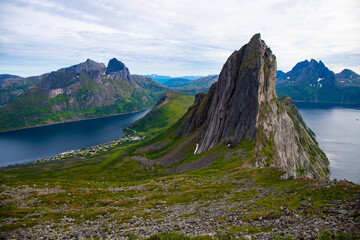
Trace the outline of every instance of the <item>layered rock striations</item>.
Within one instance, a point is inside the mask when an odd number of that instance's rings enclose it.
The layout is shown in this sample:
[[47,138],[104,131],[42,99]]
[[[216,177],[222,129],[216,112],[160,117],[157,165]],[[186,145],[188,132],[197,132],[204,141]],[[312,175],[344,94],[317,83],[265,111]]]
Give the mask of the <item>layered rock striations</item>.
[[254,142],[254,154],[255,158],[253,164],[258,167],[273,166],[278,166],[286,172],[285,177],[325,177],[329,174],[327,158],[319,148],[312,132],[304,123],[290,99],[286,98],[283,104],[278,100],[275,88],[276,68],[276,58],[270,49],[261,38],[259,33],[252,37],[249,43],[245,45],[239,50],[234,52],[225,63],[221,72],[217,83],[213,84],[208,93],[196,96],[195,104],[190,108],[177,132],[178,136],[184,136],[196,130],[201,131],[201,135],[195,154],[199,154],[208,150],[218,144],[223,143],[230,147],[234,147],[244,140]]

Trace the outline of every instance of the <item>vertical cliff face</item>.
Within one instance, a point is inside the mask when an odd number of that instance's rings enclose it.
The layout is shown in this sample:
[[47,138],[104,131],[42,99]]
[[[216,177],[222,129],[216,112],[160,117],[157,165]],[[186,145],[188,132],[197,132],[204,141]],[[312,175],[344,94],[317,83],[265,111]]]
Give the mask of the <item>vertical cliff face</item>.
[[277,166],[285,170],[287,178],[300,176],[313,177],[324,177],[328,175],[327,159],[318,146],[311,132],[302,121],[299,121],[299,115],[295,107],[288,99],[285,104],[281,104],[277,97],[275,88],[276,68],[276,58],[270,49],[261,38],[259,33],[252,37],[249,43],[245,45],[239,50],[234,52],[228,59],[224,65],[217,83],[212,86],[207,95],[201,95],[197,96],[195,103],[190,109],[178,131],[178,135],[183,136],[188,134],[196,129],[201,129],[201,135],[195,155],[206,151],[219,143],[224,143],[230,147],[234,147],[243,140],[252,141],[255,146],[255,156],[254,165],[258,167]]

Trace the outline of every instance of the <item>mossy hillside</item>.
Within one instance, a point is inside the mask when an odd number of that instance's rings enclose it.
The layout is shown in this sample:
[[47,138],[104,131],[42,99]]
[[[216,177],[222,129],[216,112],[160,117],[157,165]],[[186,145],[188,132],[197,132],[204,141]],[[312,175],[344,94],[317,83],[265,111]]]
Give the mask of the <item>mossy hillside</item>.
[[194,100],[194,97],[178,93],[172,92],[174,93],[168,93],[162,97],[154,108],[143,118],[137,121],[128,128],[135,129],[138,135],[153,135],[157,133],[161,132],[167,129],[182,117],[190,106],[191,106]]
[[[291,211],[304,218],[324,217],[328,209],[355,202],[360,190],[359,186],[344,182],[330,184],[326,181],[307,179],[279,180],[284,172],[272,167],[257,169],[249,165],[256,156],[253,150],[255,144],[244,140],[233,149],[221,143],[208,151],[196,156],[192,154],[193,148],[188,149],[181,164],[195,161],[202,157],[213,155],[217,156],[209,167],[183,173],[170,173],[169,168],[158,165],[147,167],[132,158],[138,149],[152,144],[166,141],[169,145],[141,154],[154,160],[171,151],[193,136],[175,137],[181,119],[168,129],[152,138],[138,143],[132,142],[123,143],[95,156],[68,162],[63,162],[41,166],[0,171],[0,199],[4,202],[0,209],[0,230],[5,234],[12,230],[26,228],[43,224],[48,225],[53,222],[55,232],[64,226],[68,228],[82,225],[85,221],[96,224],[98,231],[106,232],[108,224],[102,225],[98,221],[109,221],[117,226],[119,233],[133,234],[132,223],[134,218],[158,222],[187,221],[199,219],[203,222],[215,223],[210,231],[229,233],[230,235],[218,234],[216,239],[234,234],[243,233],[247,234],[266,233],[273,231],[274,226],[260,227],[253,225],[251,221],[279,219],[285,211]],[[221,214],[212,220],[206,215],[212,208]],[[311,207],[304,208],[302,202],[311,199]],[[229,216],[235,216],[240,220],[229,224]],[[168,230],[176,233],[183,231],[178,226]],[[176,215],[179,208],[185,209],[181,214]]]
[[[243,222],[260,217],[276,217],[281,213],[280,206],[292,210],[309,217],[321,213],[318,211],[328,208],[328,203],[338,200],[345,199],[351,200],[359,190],[359,186],[337,184],[330,188],[318,186],[317,181],[305,179],[293,180],[279,180],[283,173],[275,168],[255,169],[246,167],[245,163],[252,157],[250,144],[244,143],[233,149],[227,149],[228,157],[223,156],[216,159],[212,165],[206,168],[186,173],[176,174],[167,173],[165,168],[160,167],[149,169],[128,158],[129,148],[135,149],[138,147],[133,144],[116,147],[109,152],[85,159],[68,163],[60,163],[38,167],[9,170],[0,172],[1,192],[1,199],[7,201],[1,208],[1,223],[10,217],[18,219],[1,227],[2,231],[7,231],[21,227],[25,224],[29,226],[36,225],[40,221],[49,221],[60,222],[64,216],[74,219],[75,224],[87,220],[95,220],[108,215],[119,220],[119,224],[126,223],[134,216],[146,218],[161,219],[171,213],[159,215],[158,206],[169,207],[179,204],[185,205],[195,203],[206,206],[208,201],[224,201],[237,204],[233,210],[240,209]],[[301,201],[312,198],[312,207],[306,211],[302,210]],[[227,230],[236,231],[244,231],[244,227],[234,225]],[[12,191],[24,193],[20,199],[13,195]],[[215,147],[215,151],[222,152],[227,146]],[[57,189],[52,193],[40,193],[48,189]],[[269,231],[266,229],[253,229],[250,231]],[[248,154],[238,155],[240,149]],[[184,219],[192,216],[189,212]],[[243,206],[251,206],[247,211]],[[130,215],[127,209],[133,209]],[[218,219],[220,224],[225,221]]]

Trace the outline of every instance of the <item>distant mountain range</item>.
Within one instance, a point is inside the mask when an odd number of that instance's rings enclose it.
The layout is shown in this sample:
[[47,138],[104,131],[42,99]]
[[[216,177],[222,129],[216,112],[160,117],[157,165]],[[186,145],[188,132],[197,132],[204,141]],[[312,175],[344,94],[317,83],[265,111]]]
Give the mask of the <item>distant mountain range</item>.
[[[23,78],[19,76],[7,74],[0,75],[0,108],[0,130],[12,129],[97,117],[107,116],[115,114],[137,111],[154,105],[162,94],[172,91],[180,92],[191,95],[207,92],[212,84],[218,80],[219,75],[212,75],[204,77],[194,76],[185,76],[181,78],[175,78],[153,74],[145,76],[132,75],[123,63],[114,58],[110,60],[107,67],[103,64],[89,59],[82,63],[38,76]],[[307,60],[297,63],[290,72],[277,71],[276,89],[279,97],[287,95],[296,101],[330,102],[360,104],[360,76],[352,70],[346,69],[337,74],[329,70],[322,61]]]
[[218,81],[218,75],[210,75],[208,76],[199,78],[190,82],[187,84],[183,86],[183,88],[190,89],[207,89],[214,83]]
[[137,75],[131,75],[128,69],[123,63],[114,58],[109,61],[107,68],[104,64],[88,59],[84,62],[67,68],[63,68],[53,72],[36,77],[5,80],[2,85],[6,84],[17,93],[16,87],[19,81],[24,83],[22,86],[22,93],[11,102],[0,110],[0,130],[7,130],[75,120],[108,116],[116,114],[127,113],[144,109],[154,106],[160,97],[171,90],[148,77]]
[[168,87],[181,87],[185,86],[191,82],[192,81],[187,79],[181,78],[172,78],[162,83],[162,84]]
[[[341,73],[336,74],[327,68],[322,61],[317,62],[317,61],[313,59],[310,61],[306,60],[298,63],[294,66],[292,70],[286,73],[280,70],[277,70],[276,85],[277,92],[280,98],[281,97],[288,95],[295,101],[329,102],[356,104],[360,104],[360,76],[352,70],[344,69]],[[192,81],[183,80],[177,79],[173,81],[171,79],[164,82],[163,84],[173,88],[173,90],[192,95],[201,92],[206,93],[212,84],[218,80],[218,75],[205,76]]]
[[8,74],[0,74],[0,85],[4,80],[9,79],[16,79],[21,78],[20,76]]
[[188,76],[174,77],[162,75],[152,74],[148,75],[144,75],[151,78],[153,79],[153,80],[163,84],[164,83],[169,80],[172,79],[180,79],[191,80],[189,81],[195,80],[204,76]]
[[217,81],[218,77],[218,75],[200,76],[187,76],[174,78],[172,77],[153,74],[151,75],[145,75],[152,78],[153,80],[158,82],[170,88],[174,91],[179,92],[190,95],[195,95],[198,93],[203,93],[207,92],[212,84]]
[[349,69],[344,69],[343,71],[335,75],[337,82],[337,84],[344,86],[359,86],[360,84],[360,75]]
[[3,74],[1,75],[0,76],[0,108],[5,106],[11,102],[16,98],[22,94],[25,90],[31,86],[34,86],[40,83],[42,79],[48,75],[49,74],[45,74],[38,76],[23,78],[19,76],[7,74]]
[[313,59],[310,61],[306,60],[298,63],[294,66],[292,70],[286,73],[280,72],[278,70],[276,90],[280,98],[281,97],[287,95],[291,97],[295,101],[331,102],[343,103],[360,104],[360,76],[354,72],[348,69],[343,70],[341,73],[336,74],[327,68],[322,61],[317,62],[317,61]]

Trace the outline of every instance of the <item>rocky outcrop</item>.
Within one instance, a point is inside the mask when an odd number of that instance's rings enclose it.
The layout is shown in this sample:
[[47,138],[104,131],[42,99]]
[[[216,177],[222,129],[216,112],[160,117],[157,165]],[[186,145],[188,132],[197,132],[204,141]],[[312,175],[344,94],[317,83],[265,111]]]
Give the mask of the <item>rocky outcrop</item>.
[[124,64],[120,61],[115,58],[114,58],[110,60],[109,61],[108,66],[106,70],[106,74],[113,73],[111,72],[121,71],[125,69],[126,68]]
[[328,163],[325,155],[319,148],[311,132],[306,126],[304,122],[299,122],[298,113],[294,105],[287,100],[287,105],[280,104],[275,89],[276,67],[276,58],[270,49],[261,38],[259,33],[252,37],[249,43],[231,55],[223,66],[218,82],[213,85],[207,95],[198,95],[195,102],[186,115],[178,131],[178,136],[185,136],[196,129],[200,129],[201,135],[195,154],[199,154],[208,150],[218,144],[223,143],[230,147],[234,147],[244,140],[254,142],[255,158],[253,164],[258,167],[277,166],[286,171],[286,178],[303,176],[310,177],[325,177],[329,174]]
[[[126,79],[131,82],[130,75],[130,73],[127,67],[120,61],[115,58],[109,60],[108,66],[105,73],[106,73],[107,77],[111,79]],[[136,87],[134,84],[132,85],[135,87]]]

